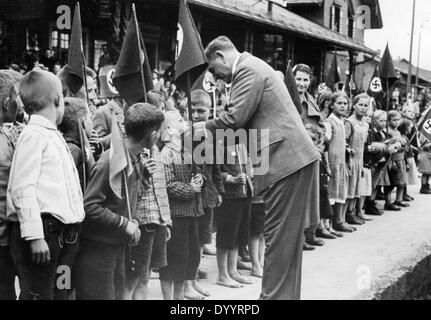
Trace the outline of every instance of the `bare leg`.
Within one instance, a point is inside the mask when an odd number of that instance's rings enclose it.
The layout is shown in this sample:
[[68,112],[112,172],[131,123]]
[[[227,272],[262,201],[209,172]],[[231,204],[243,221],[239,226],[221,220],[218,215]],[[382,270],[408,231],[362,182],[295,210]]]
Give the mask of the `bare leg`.
[[404,187],[402,186],[398,187],[397,186],[396,196],[396,200],[397,202],[401,202],[403,201],[404,191]]
[[356,213],[357,215],[361,215],[365,200],[365,197],[361,197],[356,200]]
[[227,261],[228,273],[231,278],[236,281],[242,284],[254,284],[251,280],[244,277],[240,275],[237,269],[238,253],[238,246],[236,249],[228,251],[228,257]]
[[[217,248],[217,259],[218,273],[218,277],[217,284],[221,286],[225,286],[229,288],[241,288],[242,286],[231,278],[229,275],[228,270],[228,250],[222,249]],[[235,265],[236,267],[236,263],[235,261]]]
[[255,236],[251,236],[250,239],[249,243],[250,255],[252,264],[252,268],[251,275],[257,277],[262,278],[263,276],[263,269],[260,263],[259,255],[260,243],[260,238]]
[[392,203],[391,196],[392,191],[391,188],[387,187],[385,187],[384,189],[385,195],[385,202],[388,206],[389,205]]
[[336,203],[333,207],[335,216],[334,221],[336,224],[340,224],[344,222],[344,216],[343,218],[345,205],[338,203]]
[[[184,288],[184,297],[189,300],[204,300],[205,298],[204,296],[199,293],[193,288],[192,281],[185,281]],[[194,281],[196,281],[195,279]]]
[[185,300],[184,294],[185,282],[186,281],[174,281],[173,287],[174,287],[173,293],[174,297],[174,300]]
[[133,300],[148,300],[148,285],[149,281],[147,280],[141,280],[143,279],[139,280],[138,284],[133,294]]
[[173,288],[173,281],[165,280],[160,280],[161,288],[164,300],[171,301],[174,299]]

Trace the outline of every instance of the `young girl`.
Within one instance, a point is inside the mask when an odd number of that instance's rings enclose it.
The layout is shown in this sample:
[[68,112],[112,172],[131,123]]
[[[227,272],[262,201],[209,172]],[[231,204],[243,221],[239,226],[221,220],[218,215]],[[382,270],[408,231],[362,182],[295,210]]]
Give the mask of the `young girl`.
[[333,227],[336,231],[352,233],[355,230],[346,224],[345,217],[343,213],[343,208],[346,202],[347,196],[347,192],[348,174],[346,162],[346,136],[344,122],[349,102],[347,95],[343,92],[337,92],[332,96],[331,103],[332,112],[327,120],[331,128],[331,134],[329,138],[328,159],[331,175],[331,179],[329,183],[329,197],[330,201],[333,206],[334,216],[335,214]]
[[367,114],[369,107],[369,103],[370,97],[366,94],[360,94],[353,99],[353,115],[347,119],[345,123],[346,133],[346,141],[350,147],[354,152],[351,159],[350,166],[350,175],[348,181],[348,190],[346,206],[346,221],[352,225],[363,225],[367,219],[362,214],[362,210],[364,198],[361,193],[360,186],[360,181],[363,176],[364,162],[363,164],[364,151],[364,147],[367,140],[369,125],[364,119]]
[[[401,116],[399,112],[395,110],[391,110],[388,114],[388,121],[389,123],[388,138],[399,141],[402,147],[398,152],[392,155],[388,165],[388,173],[391,185],[389,187],[385,187],[385,197],[386,199],[385,210],[394,211],[400,211],[400,208],[410,206],[407,204],[403,203],[404,189],[407,182],[407,178],[405,158],[405,150],[406,142],[398,129],[401,122]],[[393,204],[391,201],[391,196],[392,190],[397,187],[396,200]]]

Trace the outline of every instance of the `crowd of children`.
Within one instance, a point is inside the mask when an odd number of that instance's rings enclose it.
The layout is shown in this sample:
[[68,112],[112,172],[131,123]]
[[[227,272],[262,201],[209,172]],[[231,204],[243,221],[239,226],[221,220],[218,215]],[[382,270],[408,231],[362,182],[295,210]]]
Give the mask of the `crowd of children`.
[[[15,276],[19,279],[19,299],[109,299],[143,300],[152,298],[148,291],[150,277],[158,275],[163,296],[167,300],[204,299],[212,294],[198,282],[209,275],[200,267],[202,254],[210,253],[215,233],[216,258],[218,271],[217,284],[231,289],[240,288],[253,283],[252,277],[262,278],[263,274],[265,208],[262,198],[254,193],[252,164],[243,145],[215,144],[213,157],[220,152],[226,157],[232,156],[235,162],[219,164],[215,161],[197,165],[191,159],[190,151],[183,148],[184,136],[190,133],[187,111],[176,108],[162,92],[148,92],[148,102],[125,106],[121,98],[112,99],[107,105],[93,111],[87,104],[85,95],[71,94],[67,87],[67,70],[60,71],[57,76],[46,71],[34,70],[24,75],[8,70],[0,70],[0,299],[16,299]],[[299,64],[294,70],[302,105],[301,116],[310,137],[321,154],[320,169],[320,192],[312,197],[320,206],[319,215],[307,217],[304,250],[312,250],[325,244],[321,239],[337,239],[369,221],[368,216],[383,214],[376,201],[385,200],[384,210],[399,211],[414,199],[407,194],[407,186],[418,184],[419,171],[422,175],[421,193],[431,194],[429,179],[431,175],[431,144],[416,129],[417,115],[408,106],[401,114],[397,111],[372,111],[371,100],[367,94],[360,94],[351,101],[344,92],[321,91],[316,101],[308,92],[312,76],[311,68]],[[213,115],[213,100],[204,90],[194,90],[190,96],[193,122],[205,122]],[[127,166],[120,168],[110,160],[119,158],[118,141],[123,143]],[[250,278],[240,274],[238,269],[246,267],[251,271]],[[392,192],[396,188],[396,199],[392,202]]]

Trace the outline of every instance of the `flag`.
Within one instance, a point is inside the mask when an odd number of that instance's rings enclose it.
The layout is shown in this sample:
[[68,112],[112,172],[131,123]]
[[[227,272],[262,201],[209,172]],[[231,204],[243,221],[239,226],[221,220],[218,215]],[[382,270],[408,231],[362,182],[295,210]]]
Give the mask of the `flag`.
[[113,77],[115,73],[115,66],[110,64],[111,65],[106,65],[99,69],[100,96],[99,94],[100,98],[109,98],[118,97],[119,93],[115,87],[113,83]]
[[419,122],[418,127],[419,132],[425,136],[430,142],[431,140],[431,108],[429,108],[424,114],[424,115]]
[[337,56],[336,52],[333,59],[333,61],[329,70],[325,83],[330,90],[334,90],[335,85],[341,81],[340,75],[338,71]]
[[302,106],[300,97],[298,92],[295,78],[291,65],[291,61],[289,61],[284,79],[287,88],[295,106],[300,114],[302,113]]
[[190,76],[190,84],[193,84],[202,74],[207,67],[207,64],[201,39],[194,22],[186,0],[180,0],[179,11],[179,19],[177,37],[177,46],[175,72],[176,85],[183,90],[187,89],[187,76]]
[[122,97],[127,103],[130,106],[138,102],[146,101],[146,93],[153,89],[152,74],[143,39],[138,26],[135,8],[133,4],[132,11],[132,16],[128,24],[126,35],[123,44],[117,64],[115,68],[115,73],[113,77],[113,84]]
[[122,195],[123,175],[125,169],[128,177],[133,173],[133,168],[131,162],[130,156],[125,144],[124,136],[120,127],[120,125],[114,117],[112,121],[111,139],[110,148],[110,156],[109,179],[109,183],[111,188],[113,192],[118,198],[122,199]]
[[[387,45],[381,60],[379,64],[379,70],[380,78],[383,80],[389,79],[389,87],[391,87],[398,79],[397,73],[395,69],[391,54],[389,50],[389,45]],[[386,87],[382,90],[386,91]]]
[[206,68],[204,71],[199,77],[193,84],[191,89],[192,91],[201,89],[208,93],[208,94],[212,94],[215,89],[216,91],[216,86],[217,86],[213,76]]
[[376,108],[379,109],[384,109],[385,104],[384,99],[382,83],[379,73],[378,66],[376,66],[374,73],[369,84],[368,90],[368,94],[372,97],[373,97],[376,103]]
[[81,17],[80,12],[80,7],[78,2],[75,6],[75,8],[72,29],[71,33],[69,49],[68,56],[68,63],[66,69],[69,75],[66,79],[66,83],[73,94],[76,94],[82,87],[84,83],[85,71],[85,62],[83,50],[82,33]]

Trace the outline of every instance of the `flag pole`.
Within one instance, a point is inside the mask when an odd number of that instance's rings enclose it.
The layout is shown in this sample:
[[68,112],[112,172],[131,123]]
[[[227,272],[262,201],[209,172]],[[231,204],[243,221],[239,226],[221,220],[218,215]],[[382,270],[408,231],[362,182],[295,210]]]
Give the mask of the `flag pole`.
[[193,144],[194,134],[193,122],[192,113],[191,90],[191,86],[190,71],[187,71],[186,77],[187,79],[187,89],[186,87],[187,92],[188,100],[187,98],[188,115],[189,121],[191,125],[191,129],[190,130],[192,146],[191,152],[192,170],[192,174],[193,176],[196,172],[196,166],[194,160],[193,154],[194,148],[194,142]]
[[217,101],[216,96],[216,88],[214,85],[213,87],[212,95],[213,99],[213,118],[216,119],[216,112],[217,104],[216,99]]
[[148,102],[147,98],[147,94],[145,80],[143,70],[143,64],[145,61],[144,62],[142,61],[141,52],[143,52],[143,48],[141,48],[141,41],[139,25],[137,19],[137,17],[135,3],[132,3],[132,13],[134,16],[135,21],[136,25],[137,34],[139,50],[140,50],[139,54],[140,60],[140,72],[144,90],[144,102],[146,103]]
[[[386,110],[387,116],[388,118],[389,108],[389,80],[390,79],[386,78],[386,91],[387,89],[386,98]],[[386,124],[386,128],[388,134],[389,128],[389,117]]]
[[[81,156],[83,171],[83,180],[84,192],[86,189],[87,179],[86,156],[86,152],[84,144],[83,136],[82,135],[84,134],[83,129],[81,122],[79,124],[79,133],[81,149],[82,157]],[[88,91],[88,87],[86,69],[86,65],[84,52],[83,48],[82,37],[81,35],[81,51],[82,55],[83,73],[84,86],[86,94],[86,98],[88,106],[89,109],[90,107],[90,100]],[[80,4],[81,3],[77,2],[77,9],[80,15]]]

